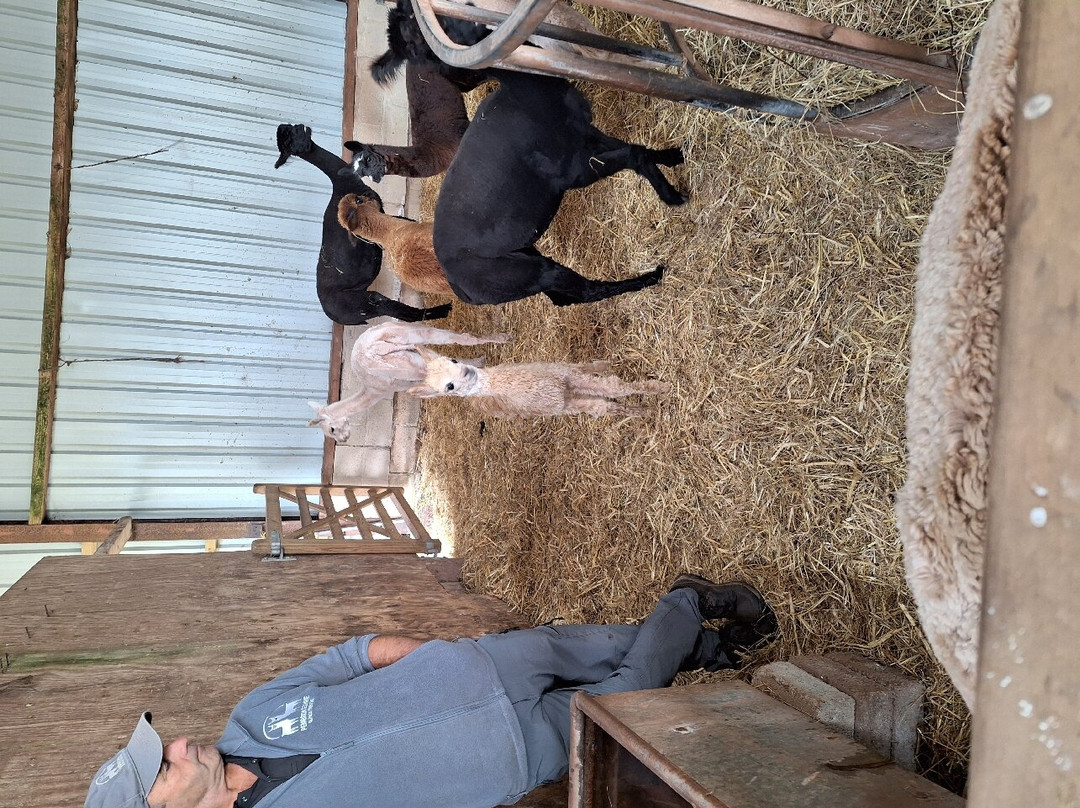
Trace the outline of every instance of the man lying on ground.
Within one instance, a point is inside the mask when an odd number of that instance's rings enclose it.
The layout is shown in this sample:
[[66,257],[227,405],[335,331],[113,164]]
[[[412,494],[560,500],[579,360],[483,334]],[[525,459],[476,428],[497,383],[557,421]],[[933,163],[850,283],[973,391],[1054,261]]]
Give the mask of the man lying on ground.
[[[182,737],[164,746],[144,712],[128,744],[99,769],[90,787],[84,808],[280,808],[384,806],[388,808],[487,808],[516,801],[537,786],[560,779],[568,770],[571,696],[578,690],[595,695],[668,686],[679,670],[734,668],[747,648],[773,637],[778,626],[773,611],[756,590],[742,583],[715,584],[697,576],[683,574],[641,625],[571,625],[543,626],[451,642],[382,635],[356,637],[306,661],[249,693],[234,710],[216,746],[199,746]],[[703,620],[726,620],[720,631],[702,626]]]

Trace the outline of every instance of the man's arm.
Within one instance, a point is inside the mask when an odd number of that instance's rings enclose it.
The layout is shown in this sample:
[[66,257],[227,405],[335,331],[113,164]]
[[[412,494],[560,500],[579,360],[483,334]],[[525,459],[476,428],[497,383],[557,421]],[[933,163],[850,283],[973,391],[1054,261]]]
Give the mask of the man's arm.
[[377,669],[393,664],[422,645],[423,641],[407,637],[391,635],[377,635],[371,639],[367,649],[368,658],[372,666]]

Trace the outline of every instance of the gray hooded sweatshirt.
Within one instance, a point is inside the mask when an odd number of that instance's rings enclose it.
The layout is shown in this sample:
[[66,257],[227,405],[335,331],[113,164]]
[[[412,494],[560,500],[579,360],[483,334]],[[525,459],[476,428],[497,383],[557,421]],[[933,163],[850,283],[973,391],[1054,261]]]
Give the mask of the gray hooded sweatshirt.
[[220,753],[266,759],[297,754],[320,754],[319,759],[261,799],[258,808],[440,808],[486,808],[520,799],[527,789],[526,753],[520,725],[488,654],[474,640],[429,641],[390,666],[374,670],[366,651],[373,635],[365,635],[335,646],[250,692],[234,709],[217,747]]

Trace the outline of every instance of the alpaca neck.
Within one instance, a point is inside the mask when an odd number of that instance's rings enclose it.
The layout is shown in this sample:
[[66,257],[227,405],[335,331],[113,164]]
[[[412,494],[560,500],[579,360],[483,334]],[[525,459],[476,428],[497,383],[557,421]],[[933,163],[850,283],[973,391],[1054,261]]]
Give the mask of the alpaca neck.
[[376,403],[389,396],[370,390],[362,390],[347,397],[326,405],[323,410],[324,415],[333,419],[344,419],[367,410]]
[[491,377],[489,372],[481,368],[475,368],[476,378],[476,384],[475,391],[470,395],[485,396],[495,395],[492,391]]
[[362,217],[356,224],[352,230],[353,234],[373,242],[385,248],[386,244],[392,241],[399,230],[407,223],[385,214],[379,213]]

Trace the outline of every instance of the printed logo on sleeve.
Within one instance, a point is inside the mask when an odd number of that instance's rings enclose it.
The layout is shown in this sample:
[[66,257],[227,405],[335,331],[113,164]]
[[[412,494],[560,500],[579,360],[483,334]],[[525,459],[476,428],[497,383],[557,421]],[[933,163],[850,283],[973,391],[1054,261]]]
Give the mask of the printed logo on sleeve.
[[314,698],[310,696],[304,696],[300,699],[286,702],[279,706],[273,714],[267,716],[263,725],[263,733],[265,738],[269,740],[275,740],[304,731],[310,727],[313,722],[313,712]]

